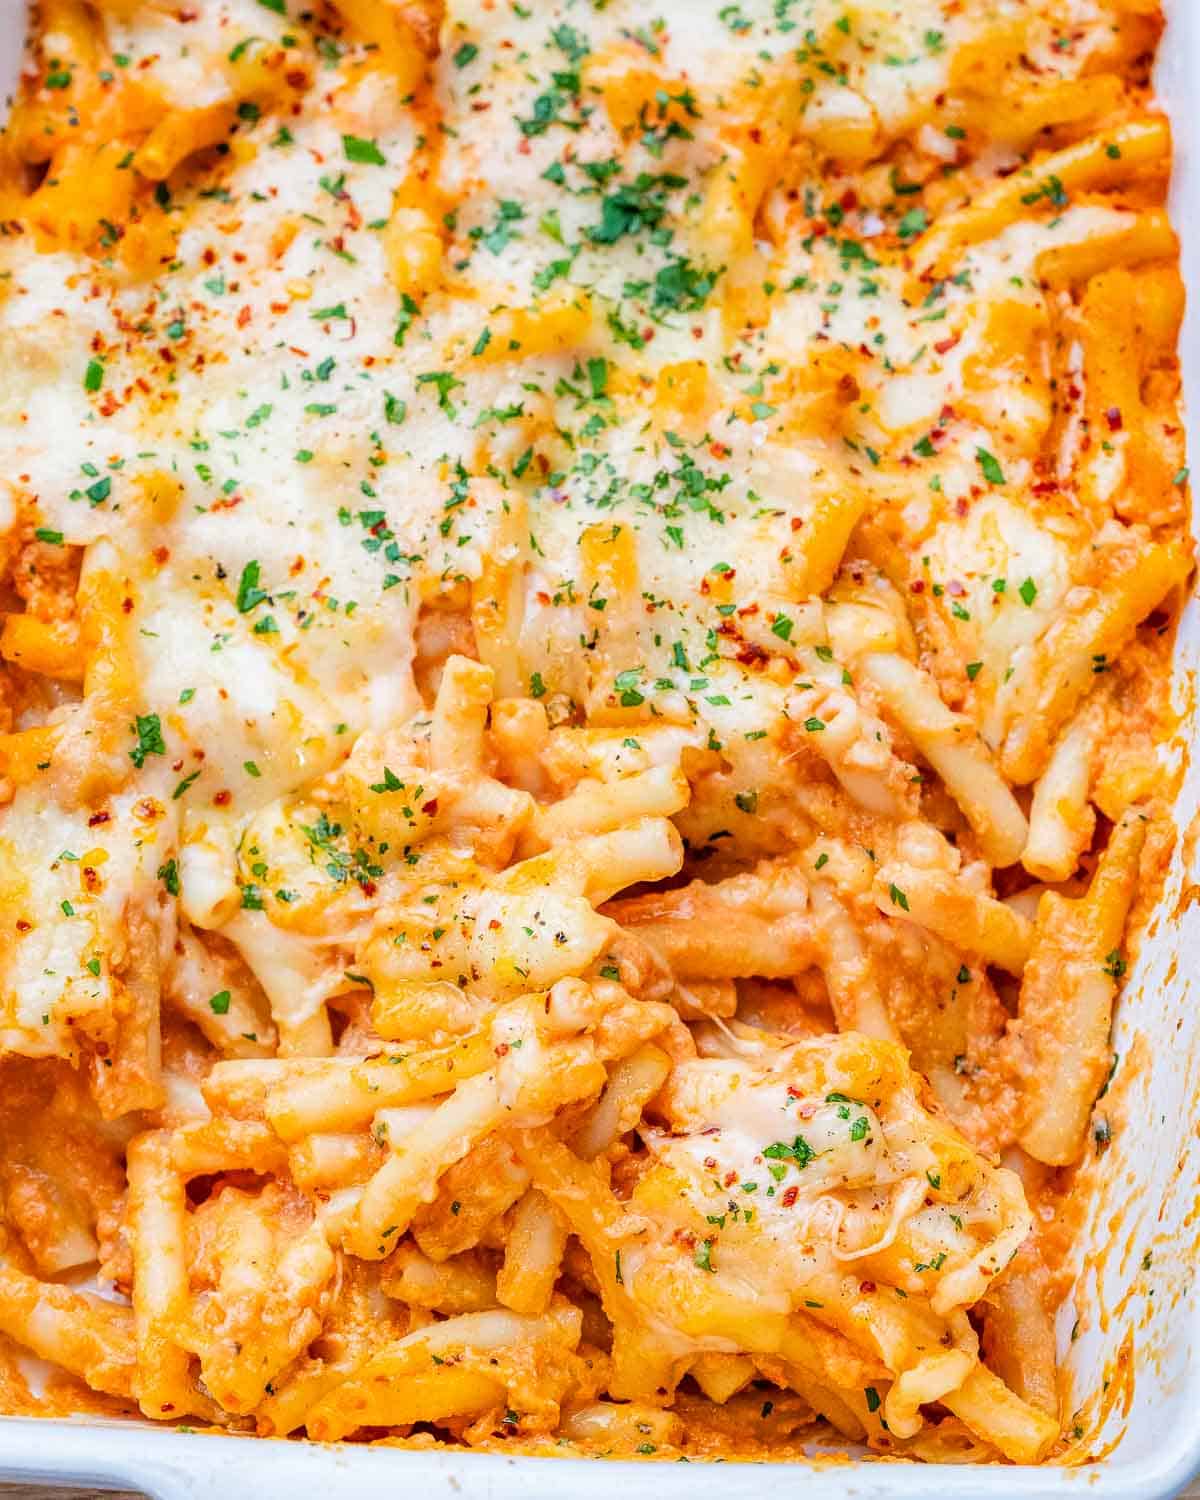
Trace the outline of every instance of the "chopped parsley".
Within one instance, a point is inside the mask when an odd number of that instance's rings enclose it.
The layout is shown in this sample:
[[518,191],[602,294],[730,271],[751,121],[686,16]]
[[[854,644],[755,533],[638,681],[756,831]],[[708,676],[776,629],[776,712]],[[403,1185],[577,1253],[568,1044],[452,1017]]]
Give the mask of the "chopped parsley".
[[344,152],[347,160],[357,164],[386,165],[386,158],[375,141],[350,134],[343,134],[342,139]]
[[976,458],[984,478],[990,485],[997,486],[1004,485],[1006,481],[1002,468],[994,455],[980,446],[976,451]]
[[136,767],[142,768],[147,757],[152,754],[161,755],[166,753],[159,715],[158,714],[138,715],[132,728],[137,742],[135,746],[128,754]]

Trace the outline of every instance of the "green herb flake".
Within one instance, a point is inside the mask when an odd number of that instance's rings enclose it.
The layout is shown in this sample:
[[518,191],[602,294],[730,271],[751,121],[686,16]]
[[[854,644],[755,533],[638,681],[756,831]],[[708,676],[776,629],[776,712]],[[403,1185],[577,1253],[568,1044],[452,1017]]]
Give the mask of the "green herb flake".
[[375,141],[350,134],[342,134],[343,149],[347,160],[357,164],[386,165],[386,158]]
[[976,451],[976,458],[984,478],[989,485],[1000,486],[1006,483],[1005,476],[996,456],[980,446]]
[[236,604],[239,613],[247,614],[268,598],[267,592],[259,587],[260,577],[260,564],[257,559],[249,561],[244,567],[239,582]]
[[132,728],[137,740],[135,748],[129,752],[130,759],[140,770],[149,754],[165,754],[166,748],[162,733],[160,717],[156,714],[138,715]]

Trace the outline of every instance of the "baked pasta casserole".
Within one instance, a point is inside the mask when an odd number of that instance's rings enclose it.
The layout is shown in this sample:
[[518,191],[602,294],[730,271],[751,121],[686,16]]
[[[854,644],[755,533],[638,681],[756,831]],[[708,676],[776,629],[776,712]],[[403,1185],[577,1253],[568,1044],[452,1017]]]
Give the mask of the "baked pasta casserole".
[[1183,297],[1165,205],[1171,136],[1150,89],[1159,0],[39,0],[0,154],[0,1401],[8,1413],[85,1411],[235,1433],[622,1457],[793,1457],[832,1441],[887,1455],[1032,1463],[1087,1451],[1055,1350],[1072,1328],[1070,1230],[1112,1131],[1111,1011],[1171,848],[1171,636],[1192,567],[1176,347]]

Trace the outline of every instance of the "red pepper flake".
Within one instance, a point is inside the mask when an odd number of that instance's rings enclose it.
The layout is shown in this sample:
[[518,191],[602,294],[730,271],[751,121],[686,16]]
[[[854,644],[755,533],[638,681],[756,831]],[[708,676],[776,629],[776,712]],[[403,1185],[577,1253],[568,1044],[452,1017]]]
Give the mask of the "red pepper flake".
[[781,1196],[781,1202],[783,1206],[789,1208],[795,1204],[799,1194],[799,1188],[794,1185],[787,1188]]
[[1123,424],[1122,414],[1120,408],[1113,406],[1107,409],[1105,413],[1106,420],[1109,430],[1114,432],[1122,430]]

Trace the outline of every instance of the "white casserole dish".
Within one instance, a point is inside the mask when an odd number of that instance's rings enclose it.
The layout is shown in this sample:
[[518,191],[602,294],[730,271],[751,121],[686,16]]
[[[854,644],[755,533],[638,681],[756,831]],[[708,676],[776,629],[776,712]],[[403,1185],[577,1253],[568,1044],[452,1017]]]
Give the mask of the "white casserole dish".
[[[686,1474],[650,1466],[339,1446],[202,1436],[109,1421],[0,1419],[0,1478],[137,1488],[160,1500],[251,1494],[266,1500],[317,1492],[332,1500],[375,1500],[399,1491],[521,1500],[600,1500],[619,1488],[632,1497],[686,1489],[690,1500],[751,1500],[766,1483],[802,1487],[809,1500],[923,1497],[935,1487],[961,1500],[1053,1500],[1084,1492],[1095,1500],[1167,1500],[1200,1471],[1200,1297],[1193,1288],[1200,1210],[1200,1020],[1193,1015],[1192,980],[1200,968],[1200,867],[1188,830],[1200,826],[1200,718],[1196,716],[1195,675],[1200,662],[1200,601],[1193,599],[1183,621],[1177,652],[1177,709],[1190,714],[1169,754],[1182,758],[1186,780],[1176,816],[1181,835],[1159,911],[1151,924],[1117,1016],[1116,1047],[1122,1061],[1112,1097],[1121,1128],[1097,1167],[1103,1179],[1077,1246],[1078,1289],[1062,1310],[1059,1332],[1082,1433],[1077,1452],[1098,1455],[1097,1462],[1034,1468],[954,1466],[936,1472],[918,1464],[834,1462],[779,1466],[767,1477],[757,1465],[690,1466]],[[1183,240],[1183,272],[1192,294],[1182,345],[1192,455],[1200,451],[1200,116],[1193,93],[1200,82],[1200,0],[1166,0],[1169,24],[1160,55],[1157,90],[1173,119],[1176,155],[1171,214]],[[23,40],[25,0],[0,0],[0,88],[16,77]]]

